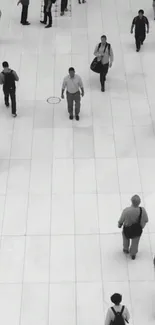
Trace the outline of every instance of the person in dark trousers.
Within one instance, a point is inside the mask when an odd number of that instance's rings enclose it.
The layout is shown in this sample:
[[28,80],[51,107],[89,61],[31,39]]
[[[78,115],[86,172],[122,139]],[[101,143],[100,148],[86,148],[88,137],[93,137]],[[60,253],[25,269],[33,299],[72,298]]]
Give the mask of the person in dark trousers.
[[16,72],[15,71],[10,69],[9,66],[8,61],[7,63],[6,61],[2,63],[3,69],[3,70],[0,74],[0,84],[2,84],[3,85],[4,99],[6,107],[9,107],[9,96],[11,100],[12,112],[12,116],[15,117],[17,116],[16,111],[16,86],[15,82],[20,80]]
[[[53,1],[51,0],[44,0],[44,17],[43,21],[40,21],[41,23],[46,25],[45,28],[49,28],[52,27],[52,5]],[[48,20],[48,25],[47,22],[47,18]]]
[[146,26],[147,28],[147,33],[149,33],[149,23],[147,17],[144,16],[144,10],[140,9],[138,13],[138,17],[137,15],[133,20],[131,27],[131,35],[133,32],[134,26],[135,28],[135,38],[136,46],[136,50],[138,53],[142,44],[143,46],[143,43],[146,37]]
[[64,99],[64,94],[65,88],[67,91],[66,93],[67,97],[68,109],[69,117],[72,121],[73,119],[73,104],[75,101],[75,117],[77,121],[79,120],[80,106],[81,99],[80,92],[81,89],[81,94],[83,98],[84,94],[84,90],[83,83],[80,76],[76,74],[75,73],[75,69],[72,67],[70,67],[69,70],[69,75],[64,78],[62,87],[61,98]]
[[68,11],[67,7],[68,5],[68,0],[61,0],[61,14],[59,15],[63,16],[65,11]]
[[111,69],[114,58],[113,51],[110,44],[107,43],[107,38],[104,34],[102,37],[101,35],[101,41],[98,45],[97,43],[94,53],[94,54],[97,58],[98,61],[101,62],[100,79],[101,87],[101,91],[104,92],[105,90],[105,84],[106,76],[108,72],[109,66]]
[[118,222],[118,226],[120,229],[123,225],[122,238],[123,236],[123,251],[125,254],[129,254],[130,253],[132,259],[134,260],[138,251],[138,249],[140,238],[141,237],[137,236],[132,239],[131,240],[131,246],[130,243],[130,239],[126,237],[126,236],[124,232],[124,227],[129,227],[137,222],[141,212],[141,219],[140,224],[142,229],[143,229],[148,221],[148,216],[146,211],[144,207],[143,206],[140,210],[139,206],[141,202],[141,200],[139,196],[138,195],[134,195],[131,199],[131,206],[124,209]]
[[[122,299],[122,295],[118,293],[114,293],[111,297],[111,301],[114,305],[108,309],[105,320],[105,324],[103,325],[108,325],[113,324],[114,320],[115,322],[117,317],[117,323],[123,324],[123,321],[125,325],[125,323],[129,323],[130,315],[128,310],[127,307],[122,305],[121,303]],[[119,322],[120,318],[122,318],[122,322]]]
[[30,25],[30,24],[27,20],[28,14],[29,0],[19,0],[17,4],[17,5],[22,4],[22,8],[21,19],[21,24],[24,25]]

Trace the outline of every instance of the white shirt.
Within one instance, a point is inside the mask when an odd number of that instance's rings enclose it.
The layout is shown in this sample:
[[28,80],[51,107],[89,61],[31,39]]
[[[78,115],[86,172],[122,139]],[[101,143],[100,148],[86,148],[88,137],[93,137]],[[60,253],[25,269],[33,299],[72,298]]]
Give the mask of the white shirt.
[[70,77],[70,75],[66,76],[63,81],[62,89],[65,90],[66,88],[68,92],[73,94],[74,93],[78,92],[79,90],[79,89],[83,88],[83,83],[81,79],[81,77],[76,74],[75,74],[73,78]]
[[98,59],[98,60],[102,62],[103,65],[109,63],[110,60],[111,65],[114,59],[114,56],[113,51],[111,45],[110,46],[110,52],[107,45],[106,49],[105,50],[106,43],[105,45],[101,44],[100,48],[99,45],[100,44],[97,44],[95,49],[94,54]]
[[[115,316],[111,308],[109,308],[107,312],[105,321],[105,325],[110,325],[112,320],[113,322],[115,318]],[[124,319],[126,319],[128,322],[130,318],[129,312],[127,308],[128,307],[125,307],[122,315]],[[115,304],[114,308],[116,312],[121,312],[122,306],[123,305],[116,306]]]

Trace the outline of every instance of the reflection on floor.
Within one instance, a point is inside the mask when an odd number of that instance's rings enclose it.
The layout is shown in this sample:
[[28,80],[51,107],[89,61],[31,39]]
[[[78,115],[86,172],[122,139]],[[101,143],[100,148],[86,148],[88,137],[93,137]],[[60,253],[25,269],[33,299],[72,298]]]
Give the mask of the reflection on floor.
[[[30,26],[24,28],[19,24],[20,16],[20,7],[8,0],[1,0],[3,16],[0,25],[0,62],[8,60],[12,68],[19,72],[20,82],[17,90],[19,118],[13,120],[9,111],[4,107],[2,93],[0,99],[0,227],[1,231],[0,254],[0,322],[4,325],[16,324],[29,325],[47,325],[48,321],[55,325],[86,325],[103,325],[105,313],[110,303],[109,297],[115,290],[123,294],[124,303],[128,305],[132,318],[130,324],[153,325],[155,314],[155,280],[152,260],[155,249],[155,221],[154,217],[155,187],[155,104],[154,78],[155,74],[154,54],[155,50],[154,36],[155,28],[150,3],[146,0],[141,1],[107,0],[87,0],[88,4],[80,5],[74,0],[72,4],[72,17],[55,17],[53,29],[47,30],[39,25],[40,15],[40,5],[37,0],[30,1],[29,14]],[[139,193],[149,214],[150,221],[141,240],[139,254],[136,260],[132,261],[123,255],[121,234],[117,224],[122,208],[129,204],[130,195]],[[74,66],[83,79],[85,87],[85,96],[82,100],[81,121],[69,121],[65,101],[53,106],[46,103],[46,99],[51,96],[60,96],[61,83],[70,65]],[[115,63],[109,74],[105,94],[101,93],[98,76],[90,72],[89,65],[92,59],[94,47],[102,34],[106,34],[114,49]],[[150,21],[150,33],[140,53],[136,54],[133,36],[129,34],[131,21],[142,6]]]

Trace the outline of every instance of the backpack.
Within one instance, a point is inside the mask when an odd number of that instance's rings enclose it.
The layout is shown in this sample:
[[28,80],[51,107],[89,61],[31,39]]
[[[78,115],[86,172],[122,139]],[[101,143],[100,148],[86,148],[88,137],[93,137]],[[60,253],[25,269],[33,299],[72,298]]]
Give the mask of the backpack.
[[2,72],[4,76],[4,85],[3,85],[5,89],[10,89],[8,90],[13,89],[15,89],[15,78],[13,74],[13,70],[9,71],[11,72],[6,73]]
[[[108,52],[110,57],[110,51],[111,45],[108,43],[107,42],[104,50],[104,54],[105,53],[107,46],[108,48]],[[100,49],[101,45],[101,43],[99,43],[98,47],[98,51]]]
[[125,306],[122,306],[122,308],[120,312],[116,312],[114,308],[112,306],[111,308],[115,316],[115,317],[114,321],[111,321],[111,325],[125,325],[125,321],[122,315],[124,310]]
[[130,226],[124,226],[123,229],[124,234],[126,238],[131,239],[138,237],[140,237],[142,233],[143,229],[142,231],[141,222],[142,213],[142,209],[140,206],[140,212],[139,216],[138,221]]

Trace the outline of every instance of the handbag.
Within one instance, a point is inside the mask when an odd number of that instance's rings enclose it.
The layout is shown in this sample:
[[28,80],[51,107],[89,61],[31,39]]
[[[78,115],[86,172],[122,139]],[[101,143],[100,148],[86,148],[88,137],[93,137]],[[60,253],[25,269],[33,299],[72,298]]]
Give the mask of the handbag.
[[140,237],[141,236],[143,231],[140,222],[141,224],[142,213],[142,209],[140,206],[140,212],[139,216],[138,221],[130,226],[124,226],[123,228],[123,232],[126,238],[131,239],[138,237]]
[[[95,57],[92,62],[90,66],[90,68],[93,72],[98,73],[102,72],[101,71],[102,65],[101,61],[99,61],[98,62],[97,57]],[[107,46],[108,48],[109,54],[110,56],[110,44],[108,43],[106,43],[106,45],[104,49],[104,53],[105,53]],[[99,43],[98,47],[98,51],[101,46],[101,43]]]

